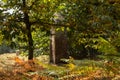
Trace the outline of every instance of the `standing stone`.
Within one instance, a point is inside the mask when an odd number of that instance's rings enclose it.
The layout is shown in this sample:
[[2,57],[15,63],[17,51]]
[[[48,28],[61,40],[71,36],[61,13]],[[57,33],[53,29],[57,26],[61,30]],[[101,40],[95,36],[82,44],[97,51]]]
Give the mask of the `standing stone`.
[[66,58],[68,58],[67,49],[67,39],[66,35],[64,31],[56,31],[55,33],[55,29],[51,29],[51,36],[50,49],[50,63],[57,64],[61,63],[61,59]]

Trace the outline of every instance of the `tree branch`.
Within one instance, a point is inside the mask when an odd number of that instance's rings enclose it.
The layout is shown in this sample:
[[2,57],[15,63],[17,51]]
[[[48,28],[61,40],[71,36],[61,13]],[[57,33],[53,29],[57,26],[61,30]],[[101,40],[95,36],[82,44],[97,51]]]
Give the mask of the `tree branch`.
[[[68,24],[61,24],[61,23],[59,24],[57,23],[58,24],[54,23],[45,22],[40,20],[36,20],[38,21],[31,22],[31,25],[39,24],[40,25],[44,25],[42,26],[46,25],[51,26],[55,26],[62,27],[60,26],[66,27],[70,27],[72,26]],[[74,26],[76,25],[71,25],[73,26]]]

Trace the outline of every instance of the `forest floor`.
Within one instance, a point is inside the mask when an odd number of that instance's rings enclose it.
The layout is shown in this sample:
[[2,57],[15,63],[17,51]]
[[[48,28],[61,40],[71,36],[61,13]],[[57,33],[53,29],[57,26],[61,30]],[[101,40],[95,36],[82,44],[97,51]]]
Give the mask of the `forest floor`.
[[120,80],[120,65],[118,62],[117,64],[107,63],[103,61],[98,61],[90,60],[84,59],[86,60],[79,60],[69,59],[70,63],[62,65],[63,66],[51,65],[53,64],[48,64],[48,60],[49,60],[48,56],[44,55],[40,56],[36,58],[32,61],[27,61],[26,57],[20,56],[16,56],[16,54],[14,53],[8,53],[6,54],[1,54],[0,57],[0,80]]

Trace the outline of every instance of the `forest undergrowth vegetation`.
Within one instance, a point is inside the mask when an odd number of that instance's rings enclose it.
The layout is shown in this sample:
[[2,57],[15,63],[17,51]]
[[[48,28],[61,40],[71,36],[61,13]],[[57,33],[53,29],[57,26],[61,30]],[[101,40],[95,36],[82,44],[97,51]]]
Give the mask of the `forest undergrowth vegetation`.
[[[18,56],[15,56],[7,57],[6,60],[8,60],[13,64],[8,64],[3,61],[4,59],[0,59],[0,80],[19,80],[119,80],[120,78],[120,68],[119,66],[120,62],[118,57],[118,59],[114,61],[104,60],[92,60],[86,59],[80,60],[76,60],[72,58],[68,59],[62,59],[68,63],[66,64],[58,65],[48,64],[49,59],[47,54],[39,57],[35,58],[32,60],[27,60],[22,58]],[[12,73],[12,77],[11,75]]]

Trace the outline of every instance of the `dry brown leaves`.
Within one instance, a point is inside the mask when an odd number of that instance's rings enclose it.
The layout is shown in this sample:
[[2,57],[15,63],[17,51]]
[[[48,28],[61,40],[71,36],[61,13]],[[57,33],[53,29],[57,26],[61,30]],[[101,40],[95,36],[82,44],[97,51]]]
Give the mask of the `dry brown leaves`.
[[29,80],[53,80],[53,78],[46,76],[42,76],[36,73],[34,74],[29,74],[29,72],[34,72],[32,73],[42,70],[44,70],[44,68],[38,64],[37,63],[36,61],[38,60],[33,59],[35,60],[29,60],[27,61],[23,60],[16,56],[17,57],[11,58],[9,58],[15,62],[15,63],[16,64],[12,65],[12,69],[9,69],[9,68],[5,70],[1,70],[0,73],[0,80],[24,80],[22,79]]
[[23,60],[18,57],[16,57],[14,58],[15,62],[14,68],[13,72],[15,73],[19,73],[30,72],[28,71],[34,72],[38,70],[43,70],[44,68],[36,63],[34,60],[30,60],[26,61]]

